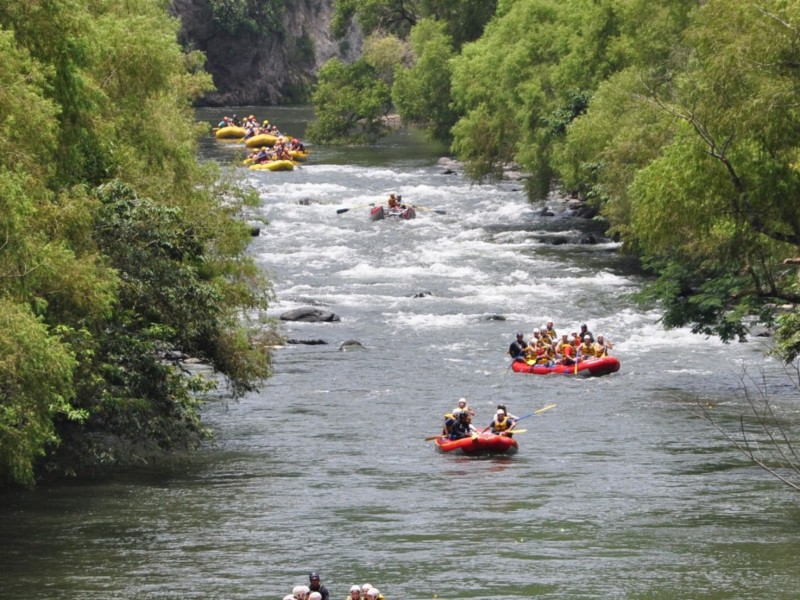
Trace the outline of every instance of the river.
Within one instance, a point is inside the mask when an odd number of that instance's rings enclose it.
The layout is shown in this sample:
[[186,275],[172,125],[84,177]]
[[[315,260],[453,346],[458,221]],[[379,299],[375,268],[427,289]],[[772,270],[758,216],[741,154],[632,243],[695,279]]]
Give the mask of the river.
[[[251,253],[275,282],[271,317],[307,305],[337,313],[338,323],[283,323],[287,338],[326,341],[320,345],[292,344],[276,351],[273,378],[238,402],[210,401],[203,415],[218,439],[192,458],[153,469],[0,495],[0,597],[10,599],[280,599],[317,569],[334,600],[343,600],[352,584],[373,583],[391,600],[454,599],[797,599],[800,586],[798,495],[745,460],[717,430],[694,414],[699,402],[732,431],[744,409],[739,378],[743,367],[766,378],[782,411],[796,417],[795,394],[758,342],[726,345],[685,330],[663,331],[656,308],[640,308],[630,296],[642,287],[642,275],[613,243],[577,244],[588,223],[562,216],[542,218],[516,182],[476,185],[436,164],[443,151],[413,131],[400,131],[378,147],[312,148],[312,160],[293,172],[239,172],[260,191],[261,203],[247,218],[264,225]],[[551,318],[558,333],[575,331],[582,322],[614,342],[620,372],[595,379],[532,376],[510,372],[506,349],[517,331],[529,332]],[[477,459],[438,454],[424,438],[439,431],[442,416],[463,395],[477,412],[476,423],[488,424],[498,401],[519,416],[555,402],[558,406],[525,421],[527,432],[517,435],[521,451],[511,458]],[[420,207],[417,220],[369,222],[366,205],[383,200],[393,191]],[[266,117],[294,135],[303,136],[307,109],[254,107],[236,110]],[[242,153],[209,137],[201,146],[204,157],[232,164]],[[225,112],[204,108],[198,117],[214,124]],[[340,351],[345,340],[359,340],[364,350]],[[557,235],[569,243],[550,244]]]

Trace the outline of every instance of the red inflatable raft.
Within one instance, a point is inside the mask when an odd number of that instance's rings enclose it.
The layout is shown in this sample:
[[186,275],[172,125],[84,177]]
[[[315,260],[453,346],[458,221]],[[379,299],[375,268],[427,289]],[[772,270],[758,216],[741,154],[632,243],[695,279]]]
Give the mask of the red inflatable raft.
[[471,456],[493,454],[515,454],[518,449],[517,441],[508,436],[498,435],[487,432],[485,433],[475,434],[456,440],[452,440],[442,437],[435,439],[436,449],[439,451],[445,453],[453,452],[457,454],[469,455]]
[[512,362],[511,369],[515,372],[542,375],[554,374],[570,375],[574,375],[586,377],[595,377],[610,374],[618,371],[620,367],[620,362],[616,357],[610,356],[581,360],[577,366],[557,365],[550,367],[543,365],[529,365],[525,362],[519,361]]
[[396,217],[403,220],[413,219],[416,217],[416,213],[412,205],[402,209],[399,208],[395,209],[386,208],[382,205],[378,205],[370,210],[370,218],[372,221],[376,221],[391,217]]

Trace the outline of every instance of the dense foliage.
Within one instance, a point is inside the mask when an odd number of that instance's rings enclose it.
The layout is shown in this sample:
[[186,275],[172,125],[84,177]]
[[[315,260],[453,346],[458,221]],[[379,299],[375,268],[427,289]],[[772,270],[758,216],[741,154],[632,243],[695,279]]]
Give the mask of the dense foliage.
[[246,32],[262,36],[282,32],[282,18],[286,8],[284,0],[208,0],[213,20],[221,29],[231,34]]
[[[318,85],[312,100],[318,117],[307,132],[309,138],[319,143],[338,144],[375,139],[390,132],[380,121],[394,106],[405,123],[414,123],[426,129],[432,138],[448,142],[455,115],[450,108],[450,73],[449,60],[457,47],[480,36],[484,27],[494,13],[495,0],[335,0],[332,29],[336,35],[343,35],[351,22],[356,21],[367,35],[361,63],[348,68],[335,58],[320,71]],[[376,79],[370,86],[369,77]]]
[[529,172],[528,189],[532,199],[543,199],[555,185],[594,204],[628,251],[636,253],[656,277],[641,298],[661,302],[666,327],[682,326],[726,340],[743,339],[757,321],[776,328],[776,353],[789,362],[800,355],[800,280],[797,273],[800,254],[800,125],[796,101],[800,78],[800,0],[741,3],[730,0],[666,0],[655,4],[644,0],[499,0],[488,14],[470,0],[429,3],[422,0],[336,0],[338,24],[354,18],[368,31],[397,36],[409,45],[410,60],[397,64],[392,91],[392,103],[406,122],[422,124],[435,138],[447,140],[474,179],[500,176],[505,165],[516,162]]
[[213,382],[186,375],[168,357],[184,354],[204,359],[228,381],[231,392],[238,395],[269,374],[269,358],[259,337],[258,314],[266,307],[270,288],[245,253],[250,231],[238,218],[249,195],[223,179],[214,167],[197,163],[195,143],[199,131],[189,102],[210,88],[200,55],[182,53],[176,42],[177,25],[160,0],[96,0],[87,4],[65,0],[0,0],[0,301],[0,482],[32,483],[45,469],[57,476],[100,464],[146,461],[155,452],[193,447],[207,435],[199,420],[198,403]]

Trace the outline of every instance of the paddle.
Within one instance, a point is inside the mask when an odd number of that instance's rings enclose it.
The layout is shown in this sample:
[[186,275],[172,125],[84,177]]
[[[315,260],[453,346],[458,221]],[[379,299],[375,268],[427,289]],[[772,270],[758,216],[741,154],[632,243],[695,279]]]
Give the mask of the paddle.
[[342,214],[352,209],[356,209],[360,208],[369,207],[375,206],[375,203],[370,203],[370,204],[345,208],[337,209],[337,214]]
[[518,355],[514,357],[512,361],[508,366],[505,371],[505,374],[508,374],[512,367],[515,362],[519,361],[519,359],[523,357],[524,351],[521,351]]
[[515,429],[519,422],[529,417],[534,416],[552,408],[556,406],[556,404],[551,404],[542,408],[518,418],[514,422],[508,429],[499,433],[504,434],[518,433],[526,431],[525,429],[521,430]]
[[413,204],[409,206],[415,209],[425,210],[434,212],[438,214],[444,215],[448,214],[444,210],[434,209],[414,204]]
[[431,441],[439,438],[443,436],[440,434],[432,436],[425,437],[425,441]]

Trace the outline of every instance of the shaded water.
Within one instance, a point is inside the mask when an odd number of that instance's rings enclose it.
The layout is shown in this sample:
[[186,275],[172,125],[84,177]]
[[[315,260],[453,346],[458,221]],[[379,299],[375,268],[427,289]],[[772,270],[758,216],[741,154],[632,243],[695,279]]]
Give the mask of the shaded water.
[[[390,599],[655,598],[796,598],[800,581],[797,496],[745,462],[713,428],[690,413],[697,399],[714,404],[722,420],[740,414],[738,375],[742,365],[756,360],[772,383],[782,381],[776,366],[762,359],[757,343],[727,346],[683,331],[662,332],[656,311],[638,308],[629,297],[642,286],[639,274],[611,245],[547,244],[553,234],[577,241],[587,224],[567,218],[543,218],[525,200],[519,183],[477,186],[436,166],[441,149],[404,130],[377,148],[316,149],[309,164],[291,173],[241,172],[258,189],[263,201],[251,220],[271,223],[253,243],[251,252],[275,280],[273,315],[311,304],[337,313],[341,322],[284,324],[287,338],[326,340],[324,345],[290,345],[275,354],[275,377],[238,403],[210,403],[204,415],[219,441],[180,466],[0,496],[0,598],[281,598],[317,568],[334,599],[346,597],[350,584],[370,581]],[[588,380],[509,373],[505,351],[518,329],[527,334],[550,317],[559,332],[575,330],[583,322],[613,340],[623,368],[616,375]],[[521,451],[512,458],[476,459],[436,454],[425,437],[438,431],[441,416],[466,395],[483,425],[501,400],[517,415],[555,401],[557,408],[525,421],[528,432],[518,436]],[[395,191],[424,208],[412,222],[369,222],[365,206]],[[306,110],[253,108],[294,135],[302,135]],[[204,155],[223,162],[242,157],[239,151],[208,138],[203,146]],[[360,340],[364,351],[338,351],[341,342]],[[200,117],[217,122],[222,112],[200,111]],[[789,391],[774,398],[789,411]]]

